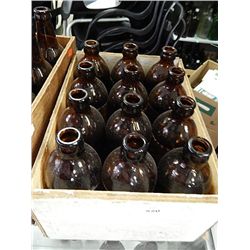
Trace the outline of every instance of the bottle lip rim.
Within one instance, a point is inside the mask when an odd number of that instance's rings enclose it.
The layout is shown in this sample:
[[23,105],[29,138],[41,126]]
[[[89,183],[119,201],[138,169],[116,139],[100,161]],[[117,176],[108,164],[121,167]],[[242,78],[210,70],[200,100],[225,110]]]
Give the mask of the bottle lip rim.
[[[209,158],[212,152],[212,147],[210,142],[206,139],[202,137],[196,136],[197,137],[192,137],[189,139],[187,144],[188,148],[189,151],[199,157],[205,157]],[[198,144],[203,147],[204,151],[200,152],[202,151],[197,150],[194,144],[196,143],[200,143]]]
[[171,66],[169,69],[169,74],[172,76],[180,78],[182,77],[183,79],[185,75],[185,71],[181,68],[177,66]]
[[91,39],[87,39],[89,40],[85,40],[84,43],[84,48],[97,48],[99,46],[99,42],[97,40]]
[[189,111],[189,109],[194,110],[196,106],[196,102],[195,101],[192,97],[188,96],[177,96],[175,102],[178,107],[183,108],[186,110],[188,109]]
[[[124,149],[128,150],[130,152],[140,152],[140,151],[142,152],[146,150],[147,146],[147,141],[145,137],[141,134],[137,132],[134,132],[127,134],[123,139],[122,145]],[[142,145],[136,148],[129,146],[129,140],[133,139],[132,138],[139,140],[138,139],[140,140]]]
[[124,51],[128,51],[133,52],[134,51],[138,51],[138,45],[136,43],[132,42],[125,42],[123,45],[123,49]]
[[[66,128],[62,128],[57,134],[56,139],[59,144],[63,146],[68,146],[72,145],[73,146],[77,144],[81,138],[81,133],[77,128],[73,127],[64,127]],[[72,140],[74,141],[67,142],[62,140],[61,137],[64,133],[68,132],[70,131],[76,134],[77,135],[76,139]]]
[[44,14],[51,13],[51,9],[46,6],[38,6],[34,8],[33,11],[35,14]]
[[138,65],[130,63],[128,65],[127,63],[124,67],[124,72],[128,74],[135,75],[139,74],[139,69]]
[[176,56],[177,52],[177,49],[175,47],[166,45],[162,47],[162,51],[164,55],[165,54],[169,56]]
[[[141,107],[143,104],[143,99],[140,95],[135,92],[129,92],[125,94],[124,93],[123,100],[123,105],[127,106],[136,107],[134,108],[138,107]],[[139,100],[136,102],[132,102],[127,99],[130,97],[130,96],[134,98],[136,98]]]
[[[69,100],[76,101],[85,101],[88,97],[88,93],[85,89],[79,88],[75,88],[71,90],[70,91],[68,95],[69,99]],[[79,92],[82,94],[82,97],[74,97],[72,94],[76,92],[80,93]]]
[[[93,70],[94,68],[94,63],[88,60],[83,60],[85,61],[80,61],[78,64],[77,68],[84,71],[89,71],[89,72]],[[85,67],[81,65],[85,64],[87,65]],[[88,65],[90,66],[87,66]]]

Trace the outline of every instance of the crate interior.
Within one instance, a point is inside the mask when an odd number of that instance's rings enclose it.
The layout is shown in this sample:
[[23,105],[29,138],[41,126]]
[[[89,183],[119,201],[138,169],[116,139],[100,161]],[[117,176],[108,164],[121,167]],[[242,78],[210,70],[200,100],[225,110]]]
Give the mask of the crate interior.
[[[32,175],[32,185],[33,189],[44,189],[43,180],[43,169],[46,165],[50,154],[56,147],[55,137],[56,131],[56,122],[58,118],[63,111],[66,107],[66,98],[73,80],[73,76],[77,65],[78,60],[83,56],[82,52],[78,51],[72,61],[69,67],[68,72],[66,76],[60,93],[48,127],[41,147],[34,165]],[[208,162],[211,168],[213,190],[213,194],[218,194],[217,171],[217,158],[214,149]],[[198,135],[210,140],[208,133],[206,129],[200,113],[198,107],[196,107],[193,117],[197,125]],[[138,59],[142,65],[145,72],[146,73],[153,64],[159,60],[159,56],[153,56],[139,55]],[[114,53],[102,52],[101,55],[105,60],[108,64],[110,69],[111,70],[115,63],[120,59],[122,55],[118,53]],[[186,75],[183,85],[188,95],[194,98],[192,90]],[[178,66],[183,67],[182,61],[177,58],[177,62]],[[91,193],[94,195],[95,192],[110,193],[116,193],[114,192],[99,191],[95,191]],[[84,194],[89,192],[82,190],[76,192]],[[168,195],[171,199],[171,194],[163,194],[166,198]],[[197,196],[201,196],[205,197],[211,195],[194,195]],[[186,195],[187,197],[190,195]],[[149,194],[153,195],[152,193]]]

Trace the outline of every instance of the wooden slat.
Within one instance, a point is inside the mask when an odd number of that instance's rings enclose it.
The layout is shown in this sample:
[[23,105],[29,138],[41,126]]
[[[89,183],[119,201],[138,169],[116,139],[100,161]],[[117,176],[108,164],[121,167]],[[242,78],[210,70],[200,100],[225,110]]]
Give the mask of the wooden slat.
[[32,104],[32,124],[34,130],[32,136],[32,164],[34,163],[36,156],[40,146],[47,126],[58,96],[58,94],[63,82],[63,80],[67,72],[67,69],[71,60],[74,55],[76,50],[75,39],[74,37],[70,37],[58,36],[58,40],[64,49],[45,82]]

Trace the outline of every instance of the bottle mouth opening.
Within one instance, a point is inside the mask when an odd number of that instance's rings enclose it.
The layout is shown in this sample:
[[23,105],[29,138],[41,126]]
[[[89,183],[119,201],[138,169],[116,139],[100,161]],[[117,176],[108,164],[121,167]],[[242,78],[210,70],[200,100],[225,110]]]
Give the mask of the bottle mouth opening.
[[50,9],[48,7],[44,6],[39,6],[34,8],[34,13],[45,14],[48,12],[50,12]]
[[125,104],[136,105],[140,105],[142,103],[142,99],[141,96],[140,96],[136,93],[128,93],[124,95],[124,102]]
[[170,46],[163,46],[162,50],[164,54],[170,55],[174,55],[178,52],[177,51],[174,47]]
[[124,72],[135,75],[136,74],[138,73],[138,66],[134,64],[129,64],[125,66],[124,71]]
[[74,88],[76,89],[72,89],[69,93],[69,96],[70,100],[77,101],[85,100],[88,96],[88,92],[86,90],[79,88]]
[[99,46],[99,42],[95,40],[86,40],[85,43],[85,47],[95,48],[95,47]]
[[80,140],[81,134],[79,130],[73,127],[67,127],[60,130],[57,135],[57,141],[62,145],[70,145],[75,144]]
[[125,50],[131,51],[138,50],[138,46],[134,43],[130,42],[126,43],[125,43],[123,47]]
[[93,63],[89,61],[82,61],[84,62],[80,62],[78,65],[78,69],[84,70],[87,71],[91,71],[94,67]]
[[171,67],[169,70],[170,74],[176,76],[184,76],[185,74],[185,73],[182,68],[177,67],[173,66],[175,67]]
[[211,147],[212,149],[210,142],[204,138],[198,137],[194,137],[196,138],[191,138],[188,143],[189,147],[190,150],[191,148],[191,151],[197,154],[202,156],[204,155],[208,155],[208,157],[211,153]]
[[177,105],[185,108],[193,108],[191,109],[195,108],[196,104],[193,98],[186,96],[178,96],[176,99]]
[[147,146],[147,142],[145,138],[145,137],[138,133],[131,133],[127,135],[126,135],[123,140],[123,144],[124,148],[131,152],[135,152],[143,150],[145,150],[146,144]]

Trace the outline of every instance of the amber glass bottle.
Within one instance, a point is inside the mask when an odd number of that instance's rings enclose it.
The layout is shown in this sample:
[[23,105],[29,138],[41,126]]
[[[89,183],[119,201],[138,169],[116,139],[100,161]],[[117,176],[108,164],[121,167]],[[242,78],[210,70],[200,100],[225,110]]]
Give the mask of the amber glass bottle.
[[45,187],[51,189],[81,189],[92,190],[96,189],[100,182],[101,165],[101,161],[98,155],[94,149],[89,145],[83,141],[81,133],[78,129],[72,127],[68,127],[61,130],[57,133],[56,139],[57,147],[50,155],[47,165],[45,169],[44,174]]
[[58,42],[56,37],[54,28],[51,19],[52,15],[51,14],[51,10],[47,7],[44,6],[34,7],[34,18],[35,16],[37,34],[39,45],[44,56],[47,61],[53,66],[56,62],[63,50],[63,49],[62,45]]
[[40,51],[35,33],[35,30],[33,25],[32,27],[32,92],[36,95],[37,95],[47,78],[52,69],[52,67],[44,58]]
[[207,163],[212,151],[212,147],[210,143],[205,139],[200,137],[193,137],[188,140],[183,147],[173,149],[164,155],[160,161],[158,167],[158,185],[159,192],[170,193],[176,193],[199,194],[205,194],[212,193],[211,172],[208,163]]
[[68,95],[68,107],[62,112],[61,116],[58,120],[57,125],[57,132],[63,128],[68,127],[73,127],[78,128],[81,132],[85,141],[93,147],[99,152],[99,147],[104,138],[105,132],[105,123],[103,118],[100,112],[95,108],[89,104],[88,92],[83,89],[77,88],[70,91]]
[[153,124],[153,133],[158,142],[169,150],[179,147],[183,146],[189,138],[197,135],[197,130],[196,125],[194,121],[191,117],[193,114],[196,104],[193,98],[186,96],[178,96],[175,100],[174,104],[172,106],[172,110],[167,111],[163,113],[157,117]]
[[84,43],[84,56],[80,59],[80,63],[82,61],[90,61],[94,63],[96,76],[97,77],[103,82],[109,92],[112,86],[109,69],[105,61],[99,54],[100,49],[99,46],[99,42],[95,40],[86,40]]
[[103,166],[102,173],[102,182],[106,190],[119,191],[144,192],[153,192],[154,190],[157,179],[157,168],[154,160],[151,155],[147,152],[148,144],[145,137],[138,133],[134,132],[126,135],[123,139],[122,146],[117,148],[110,153],[106,159]]
[[138,48],[137,44],[130,42],[126,42],[128,43],[124,43],[123,48],[122,55],[123,53],[123,58],[122,58],[116,63],[111,72],[111,77],[114,83],[115,83],[121,79],[122,79],[123,71],[123,70],[125,66],[130,64],[135,65],[137,65],[138,69],[138,73],[140,81],[143,82],[145,81],[145,75],[142,67],[140,63],[138,62],[137,58],[138,52]]
[[84,89],[88,92],[89,100],[90,105],[92,105],[100,111],[104,118],[105,120],[106,114],[106,106],[108,97],[108,93],[106,88],[102,81],[96,77],[95,72],[94,65],[92,62],[88,61],[83,61],[78,63],[78,77],[72,82],[71,89],[76,88],[80,88]]
[[171,106],[173,102],[176,97],[182,95],[186,95],[186,91],[184,89],[181,85],[183,83],[184,79],[185,71],[179,67],[173,66],[169,68],[169,72],[167,76],[166,80],[159,83],[153,88],[149,95],[149,107],[147,111],[147,114],[152,123],[153,122],[159,114],[171,109]]
[[145,109],[148,103],[148,97],[146,89],[143,84],[139,81],[138,76],[139,78],[139,69],[137,65],[129,65],[131,64],[124,66],[124,73],[121,80],[118,81],[112,88],[109,94],[108,99],[108,106],[109,112],[110,114],[120,108],[123,101],[123,95],[129,92],[135,92],[141,96],[143,100],[144,107]]
[[151,67],[148,72],[146,77],[146,81],[145,85],[148,92],[148,93],[160,82],[164,81],[167,77],[169,67],[174,66],[174,61],[176,57],[177,53],[177,51],[174,47],[170,46],[164,46],[161,53],[160,60]]
[[113,113],[107,122],[105,130],[106,130],[106,136],[108,143],[110,151],[115,148],[121,145],[123,139],[126,134],[133,132],[137,132],[145,136],[146,140],[150,142],[152,134],[151,124],[149,120],[143,111],[143,100],[141,96],[134,92],[129,92],[123,96],[122,108]]

